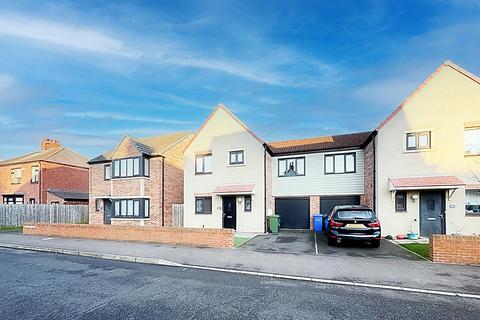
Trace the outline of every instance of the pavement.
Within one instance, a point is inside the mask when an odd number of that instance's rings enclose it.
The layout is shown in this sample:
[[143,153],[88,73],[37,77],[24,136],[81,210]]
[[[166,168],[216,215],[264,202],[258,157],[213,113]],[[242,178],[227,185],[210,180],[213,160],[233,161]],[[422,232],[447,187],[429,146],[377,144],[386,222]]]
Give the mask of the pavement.
[[478,319],[480,304],[478,300],[455,297],[402,292],[304,282],[217,272],[97,259],[85,257],[0,248],[0,294],[2,299],[0,306],[1,319],[215,319],[371,319],[377,318],[401,320],[420,319]]
[[[386,286],[391,286],[480,295],[480,267],[455,265],[434,264],[421,259],[388,242],[383,242],[380,248],[345,246],[322,248],[318,255],[312,253],[311,243],[307,241],[309,233],[302,234],[284,232],[275,237],[267,236],[257,236],[238,249],[219,249],[126,242],[33,236],[16,233],[0,233],[0,246],[39,248],[45,250],[98,257],[102,256],[106,258],[149,263],[153,259],[189,266],[198,266],[283,275]],[[292,245],[310,249],[309,253],[298,253],[286,246],[291,237],[300,237],[299,241],[292,241]],[[285,250],[264,250],[273,247],[278,242],[279,247],[284,246]],[[262,238],[267,245],[262,245]]]

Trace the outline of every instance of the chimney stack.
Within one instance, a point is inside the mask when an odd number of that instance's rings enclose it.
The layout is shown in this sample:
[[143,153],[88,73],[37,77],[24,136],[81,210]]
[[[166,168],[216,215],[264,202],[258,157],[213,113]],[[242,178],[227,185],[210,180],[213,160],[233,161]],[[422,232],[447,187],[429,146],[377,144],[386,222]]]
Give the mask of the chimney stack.
[[61,147],[61,146],[58,140],[46,138],[44,138],[41,142],[41,151],[43,151],[48,150],[53,148],[57,148]]

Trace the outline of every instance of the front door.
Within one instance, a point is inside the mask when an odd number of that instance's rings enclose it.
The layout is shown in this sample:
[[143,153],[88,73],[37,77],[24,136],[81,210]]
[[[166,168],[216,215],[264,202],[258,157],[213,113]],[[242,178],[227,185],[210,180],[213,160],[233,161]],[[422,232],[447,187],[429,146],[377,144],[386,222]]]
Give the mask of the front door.
[[223,197],[223,227],[225,228],[236,229],[236,197],[234,196],[230,196],[228,197]]
[[445,234],[445,220],[444,197],[444,192],[440,191],[431,191],[429,192],[420,192],[420,235],[423,237],[428,237],[432,234]]
[[105,199],[103,200],[104,204],[104,224],[111,224],[111,219],[113,211],[112,201],[108,199]]

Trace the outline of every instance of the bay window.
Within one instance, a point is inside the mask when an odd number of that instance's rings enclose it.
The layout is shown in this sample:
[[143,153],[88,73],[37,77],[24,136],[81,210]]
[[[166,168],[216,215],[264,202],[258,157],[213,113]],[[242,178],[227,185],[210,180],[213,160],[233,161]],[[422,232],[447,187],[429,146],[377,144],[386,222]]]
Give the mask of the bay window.
[[149,199],[115,199],[111,201],[113,201],[114,207],[114,217],[119,218],[126,218],[141,219],[149,217]]
[[[148,158],[140,157],[135,157],[133,158],[129,158],[114,160],[112,164],[113,166],[113,178],[138,177],[142,176],[149,177],[149,171],[150,162]],[[105,179],[108,180],[107,177],[107,169],[105,169]],[[108,171],[111,175],[111,167]]]

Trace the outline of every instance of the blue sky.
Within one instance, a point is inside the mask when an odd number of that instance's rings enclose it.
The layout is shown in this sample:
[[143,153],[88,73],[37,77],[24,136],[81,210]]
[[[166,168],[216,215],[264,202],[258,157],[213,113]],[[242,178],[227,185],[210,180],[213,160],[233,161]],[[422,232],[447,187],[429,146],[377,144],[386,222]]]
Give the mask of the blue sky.
[[470,0],[442,1],[222,1],[8,1],[0,1],[0,149],[1,159],[38,149],[41,137],[58,138],[65,145],[91,158],[113,147],[123,135],[146,136],[181,130],[196,130],[216,105],[221,102],[230,108],[265,140],[288,139],[373,129],[390,112],[443,61],[449,59],[476,74],[480,74],[480,1]]

